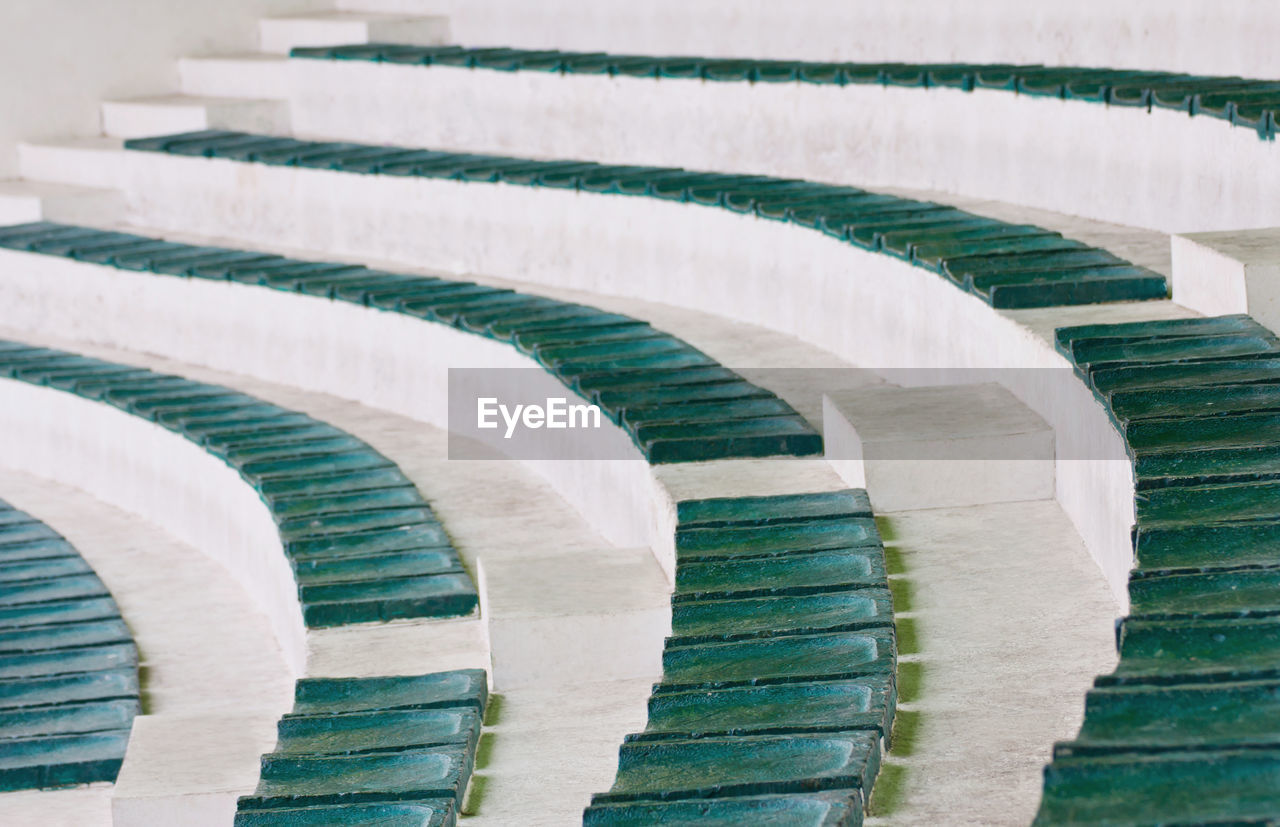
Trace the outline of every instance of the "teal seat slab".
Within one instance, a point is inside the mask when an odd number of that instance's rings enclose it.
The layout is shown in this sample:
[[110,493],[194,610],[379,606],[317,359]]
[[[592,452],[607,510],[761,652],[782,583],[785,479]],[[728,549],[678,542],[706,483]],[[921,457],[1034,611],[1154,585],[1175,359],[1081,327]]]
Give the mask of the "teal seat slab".
[[123,761],[134,717],[141,713],[138,650],[110,592],[73,545],[38,519],[0,500],[0,792],[115,781]]
[[583,816],[587,825],[634,825],[654,823],[778,823],[819,826],[860,824],[891,730],[896,702],[896,642],[883,547],[863,490],[683,501],[677,503],[677,565],[672,634],[665,643],[663,677],[651,692],[646,730],[625,736],[613,789],[595,796]]
[[1055,745],[1036,824],[1272,823],[1280,818],[1280,788],[1276,784],[1280,739],[1280,484],[1280,429],[1275,428],[1275,390],[1280,387],[1280,339],[1246,315],[1063,327],[1056,332],[1057,346],[1111,417],[1133,461],[1136,495],[1135,566],[1130,576],[1130,613],[1118,625],[1119,664],[1111,674],[1099,676],[1087,697],[1083,726],[1075,739]]
[[279,721],[275,750],[262,756],[259,783],[253,794],[238,798],[235,827],[299,827],[370,824],[392,827],[453,827],[474,767],[481,726],[489,702],[485,671],[470,669],[421,675],[362,678],[306,678],[296,682],[294,709]]

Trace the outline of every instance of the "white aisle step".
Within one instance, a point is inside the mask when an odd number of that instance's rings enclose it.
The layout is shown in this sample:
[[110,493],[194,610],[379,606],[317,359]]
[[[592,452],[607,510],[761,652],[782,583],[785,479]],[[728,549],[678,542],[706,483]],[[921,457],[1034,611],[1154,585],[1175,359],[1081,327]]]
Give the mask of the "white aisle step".
[[289,59],[281,54],[245,53],[244,54],[186,57],[179,59],[178,64],[181,91],[183,95],[234,98],[252,98],[272,100],[283,100],[289,97],[288,69]]
[[102,105],[103,130],[106,135],[124,138],[141,137],[207,129],[229,128],[252,132],[283,133],[289,131],[289,111],[286,102],[277,100],[179,95],[167,95],[126,100],[104,101]]
[[119,220],[123,210],[123,198],[121,192],[112,190],[16,179],[12,180],[0,180],[0,226],[45,220],[71,223],[106,224]]
[[448,18],[441,16],[418,16],[330,12],[306,15],[266,18],[260,21],[260,44],[263,52],[286,54],[294,47],[339,45],[374,42],[390,42],[420,45],[434,45],[447,42],[449,35]]

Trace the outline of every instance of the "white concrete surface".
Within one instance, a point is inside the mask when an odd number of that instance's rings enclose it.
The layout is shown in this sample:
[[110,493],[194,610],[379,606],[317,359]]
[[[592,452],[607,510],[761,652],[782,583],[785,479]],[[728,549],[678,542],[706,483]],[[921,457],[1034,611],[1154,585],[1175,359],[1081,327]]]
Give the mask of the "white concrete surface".
[[91,785],[55,790],[31,790],[0,794],[0,815],[15,824],[24,825],[30,824],[45,827],[109,827],[111,823],[111,794],[114,786],[105,782]]
[[509,72],[349,61],[295,60],[290,65],[293,127],[302,135],[484,152],[771,174],[871,187],[913,187],[1008,202],[1169,232],[1200,231],[1280,224],[1280,207],[1271,196],[1280,184],[1280,150],[1248,129],[1234,128],[1226,121],[1160,109],[1118,107],[987,90],[755,83],[575,75],[533,71]]
[[142,137],[208,129],[237,129],[245,131],[268,133],[280,133],[289,131],[288,107],[278,99],[203,97],[186,95],[164,95],[125,100],[108,100],[103,103],[103,134],[124,138]]
[[318,12],[309,14],[272,17],[261,20],[259,26],[261,51],[269,53],[286,54],[294,47],[338,45],[372,42],[386,42],[431,45],[448,42],[449,30],[447,18],[436,15],[408,15],[342,12]]
[[179,89],[184,95],[222,97],[237,97],[282,100],[289,96],[288,58],[284,55],[246,52],[236,54],[182,57],[178,61]]
[[190,716],[141,716],[135,720],[126,760],[112,796],[112,827],[148,827],[169,824],[197,827],[226,827],[234,818],[237,797],[252,793],[258,782],[259,756],[274,749],[278,717],[292,707],[292,691],[275,710],[204,711]]
[[1251,72],[1263,76],[1280,74],[1280,62],[1270,45],[1280,27],[1277,9],[1265,0],[1229,0],[1210,6],[1190,0],[1132,0],[1121,4],[1097,0],[982,0],[960,4],[946,0],[883,3],[872,0],[793,0],[784,4],[765,0],[653,0],[642,4],[619,0],[391,0],[337,0],[341,8],[394,12],[448,14],[457,43],[661,54],[774,57],[817,60],[925,62],[1038,62],[1054,65],[1110,66],[1222,74]]
[[479,559],[476,576],[481,595],[481,613],[493,663],[492,686],[498,692],[520,687],[579,684],[587,677],[600,682],[636,678],[656,682],[662,675],[661,651],[664,640],[671,632],[670,588],[649,549],[602,549],[598,555],[567,554],[492,560]]
[[851,487],[867,488],[875,510],[891,511],[1052,499],[1054,491],[1054,434],[1047,424],[998,384],[905,388],[868,388],[825,395],[823,431],[826,459]]
[[263,15],[304,12],[328,6],[328,0],[228,0],[211,4],[162,0],[60,0],[57,4],[38,0],[11,0],[0,5],[0,112],[0,177],[12,176],[16,168],[15,144],[19,140],[69,134],[94,136],[101,131],[100,103],[103,98],[125,98],[177,89],[176,60],[184,55],[222,53],[257,47],[257,21]]
[[1038,501],[963,508],[897,512],[882,516],[900,646],[899,702],[892,744],[872,794],[870,827],[954,825],[1011,826],[1029,823],[1039,803],[1042,766],[1049,760],[1052,742],[1073,737],[1083,717],[1083,697],[1095,675],[1110,671],[1115,663],[1112,596],[1096,574],[1071,523],[1053,501]]
[[310,630],[308,636],[307,675],[314,677],[373,677],[393,675],[417,675],[457,669],[491,669],[491,661],[480,618],[474,616],[441,620],[408,620],[379,624],[366,624]]
[[[1101,407],[1068,372],[1068,364],[1051,346],[1053,327],[1089,322],[1138,320],[1192,315],[1170,301],[999,312],[929,272],[789,224],[676,202],[503,185],[375,176],[118,151],[111,141],[23,147],[24,171],[35,177],[123,188],[128,194],[130,219],[167,231],[193,227],[260,245],[288,245],[323,253],[422,264],[463,272],[515,274],[533,284],[667,303],[791,335],[850,363],[874,369],[963,370],[965,383],[999,381],[1055,429],[1058,496],[1122,601],[1131,564],[1132,476],[1122,444]],[[620,466],[602,463],[552,483],[590,515],[628,491],[643,490],[643,474],[629,482],[597,476]],[[254,301],[236,317],[239,326],[252,314],[270,314],[270,335],[279,337],[293,315],[265,310],[275,301],[306,301],[278,296]],[[609,536],[618,544],[652,546],[667,531],[637,523]],[[366,370],[328,390],[337,393],[389,393],[386,388],[370,388],[372,375],[385,375],[386,360],[379,360],[378,374]],[[425,334],[401,332],[424,325],[409,318],[378,320],[378,338]],[[184,346],[208,349],[217,340],[216,358],[230,359],[243,338],[216,336]],[[348,336],[365,310],[329,308],[351,324],[328,326]],[[474,359],[493,343],[459,343],[459,358]],[[898,383],[937,384],[948,379],[907,373]],[[252,363],[264,352],[295,352],[277,347],[239,357]],[[395,397],[378,405],[403,405],[403,382]],[[73,312],[64,302],[43,312]],[[104,318],[91,320],[96,327],[119,324]],[[179,284],[184,303],[193,285]],[[164,333],[164,347],[173,347],[175,336]]]
[[46,220],[73,223],[110,223],[120,218],[124,208],[124,198],[118,190],[89,188],[15,179],[0,181],[0,221],[5,225]]
[[[255,769],[260,743],[274,741],[274,722],[292,703],[293,675],[271,632],[270,624],[227,569],[152,524],[68,486],[9,469],[0,469],[0,497],[42,520],[68,538],[111,591],[139,647],[142,670],[144,715],[136,720],[118,783],[66,790],[0,795],[0,822],[8,824],[111,825],[113,805],[116,824],[196,823],[205,809],[198,799],[173,800],[181,774],[187,791],[204,794],[212,777]],[[151,735],[159,729],[228,716],[235,716],[237,725],[206,730],[199,751],[189,743],[157,744]],[[138,800],[153,803],[166,796],[174,818],[158,820],[137,813]],[[255,783],[256,775],[236,789],[246,793]]]
[[578,683],[545,688],[520,688],[504,692],[487,718],[471,789],[459,823],[479,827],[507,827],[518,824],[533,827],[555,827],[580,823],[582,809],[588,805],[591,794],[606,790],[612,785],[622,733],[640,731],[648,718],[646,706],[651,684],[648,679],[602,682],[587,676]]
[[1206,315],[1247,314],[1273,331],[1280,331],[1280,228],[1199,233],[1175,236],[1172,243],[1173,265],[1172,291],[1175,300]]

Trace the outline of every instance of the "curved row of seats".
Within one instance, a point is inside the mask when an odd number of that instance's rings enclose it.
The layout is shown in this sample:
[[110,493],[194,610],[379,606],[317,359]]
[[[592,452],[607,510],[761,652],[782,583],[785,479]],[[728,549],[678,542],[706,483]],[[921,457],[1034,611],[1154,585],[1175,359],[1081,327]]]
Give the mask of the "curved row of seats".
[[307,678],[296,682],[294,710],[279,720],[276,750],[262,758],[259,784],[254,794],[238,799],[235,827],[308,827],[312,825],[359,824],[416,825],[423,827],[452,827],[475,763],[476,751],[488,699],[487,680],[484,670],[460,670],[417,676],[362,678]]
[[347,264],[306,261],[252,251],[184,244],[130,234],[66,225],[39,223],[0,229],[0,247],[71,258],[129,270],[253,285],[329,298],[408,315],[510,343],[542,365],[570,389],[594,403],[628,431],[639,450],[652,463],[779,455],[810,455],[822,452],[821,436],[783,400],[753,384],[681,340],[634,318],[581,305],[468,282],[394,273]]
[[567,189],[590,193],[644,196],[721,208],[809,228],[867,250],[886,253],[939,274],[958,287],[999,308],[1023,308],[1165,298],[1169,291],[1164,277],[1106,251],[1037,226],[1004,222],[944,205],[805,180],[694,171],[665,167],[613,166],[574,160],[555,161],[381,146],[301,140],[227,131],[214,130],[125,141],[126,149],[226,160],[389,176],[430,178]]
[[896,643],[883,549],[865,491],[848,490],[831,493],[682,501],[677,504],[677,569],[672,605],[672,634],[664,644],[662,681],[654,686],[646,729],[625,739],[613,789],[595,796],[583,819],[587,825],[633,825],[689,822],[700,818],[722,823],[859,824],[890,733],[896,702]]
[[310,417],[224,387],[63,351],[0,341],[0,377],[53,388],[114,407],[179,434],[230,465],[255,489],[272,514],[294,571],[304,622],[312,628],[405,618],[460,616],[474,611],[478,593],[439,521],[412,483],[394,463],[348,433]]
[[1129,448],[1136,481],[1135,567],[1130,580],[1131,613],[1118,627],[1119,664],[1112,674],[1099,677],[1087,697],[1084,723],[1076,739],[1056,746],[1037,823],[1256,823],[1275,815],[1280,781],[1280,655],[1277,618],[1280,602],[1280,338],[1247,316],[1068,327],[1057,331],[1058,346],[1109,413]]
[[941,63],[869,63],[631,55],[485,47],[471,48],[454,45],[430,46],[375,43],[338,46],[293,48],[292,58],[369,61],[428,66],[433,65],[505,71],[533,71],[648,78],[691,79],[722,82],[803,83],[838,86],[868,84],[903,87],[1006,90],[1022,94],[1131,107],[1160,108],[1217,118],[1255,130],[1262,139],[1275,140],[1276,112],[1280,110],[1280,85],[1271,80],[1142,70],[1032,65]]
[[47,525],[0,500],[0,791],[41,788],[115,780],[122,763],[133,718],[141,712],[137,648],[111,594],[75,548]]

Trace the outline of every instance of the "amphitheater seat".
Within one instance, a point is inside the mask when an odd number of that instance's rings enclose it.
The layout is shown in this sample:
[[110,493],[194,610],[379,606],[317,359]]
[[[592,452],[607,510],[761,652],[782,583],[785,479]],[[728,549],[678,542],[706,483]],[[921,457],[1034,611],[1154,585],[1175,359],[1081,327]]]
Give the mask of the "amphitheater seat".
[[486,674],[481,670],[461,670],[418,676],[338,679],[310,678],[296,682],[294,710],[279,721],[276,749],[262,758],[259,786],[253,795],[239,798],[235,823],[239,827],[270,827],[368,823],[430,827],[453,824],[472,771],[487,699]]
[[354,45],[294,48],[290,54],[296,58],[372,61],[412,65],[433,65],[505,71],[534,71],[633,77],[696,79],[721,82],[803,83],[840,85],[873,84],[908,87],[1006,90],[1020,94],[1101,103],[1114,106],[1161,108],[1218,118],[1255,130],[1262,139],[1275,140],[1276,111],[1280,109],[1280,84],[1270,80],[1122,69],[995,64],[830,63],[799,61],[628,55],[500,48],[468,48],[455,45],[421,46],[390,44],[358,44]]
[[1275,388],[1280,380],[1280,339],[1247,316],[1221,317],[1075,327],[1058,330],[1057,344],[1107,409],[1124,436],[1133,462],[1138,503],[1134,537],[1137,565],[1130,578],[1131,613],[1119,627],[1120,663],[1112,674],[1098,678],[1087,699],[1084,725],[1075,740],[1056,745],[1053,762],[1047,769],[1039,823],[1122,821],[1241,822],[1273,816],[1276,784],[1280,777],[1280,649],[1277,645],[1280,502],[1280,432],[1276,428]]
[[46,386],[109,405],[178,433],[237,470],[268,506],[293,569],[306,625],[313,628],[403,618],[456,616],[471,613],[477,605],[477,593],[438,519],[410,481],[394,463],[348,433],[307,416],[223,387],[70,353],[13,342],[0,342],[0,377]]
[[960,288],[999,308],[1036,307],[1164,298],[1169,293],[1164,277],[1102,250],[1042,228],[999,221],[940,204],[802,180],[692,171],[677,168],[614,166],[578,161],[544,161],[500,156],[301,140],[216,130],[128,140],[126,149],[355,173],[435,178],[569,189],[595,193],[637,195],[715,207],[792,223],[868,250],[889,254],[941,275]]
[[132,723],[140,708],[137,648],[109,591],[72,545],[42,522],[0,500],[0,791],[114,781],[121,767]]
[[896,701],[894,628],[882,547],[864,491],[854,490],[820,494],[682,501],[678,505],[676,592],[673,596],[673,633],[664,647],[663,678],[652,690],[647,729],[626,737],[613,789],[595,796],[584,814],[587,825],[679,823],[696,815],[734,823],[781,818],[796,824],[858,823],[888,741]]
[[188,245],[128,234],[67,225],[37,223],[0,229],[0,247],[58,256],[130,270],[232,282],[320,296],[403,314],[509,343],[536,360],[574,392],[596,404],[616,422],[624,426],[648,461],[657,463],[775,455],[812,455],[822,452],[821,436],[783,400],[744,379],[683,341],[634,318],[586,306],[468,282],[391,273],[348,264],[305,261],[250,251]]

